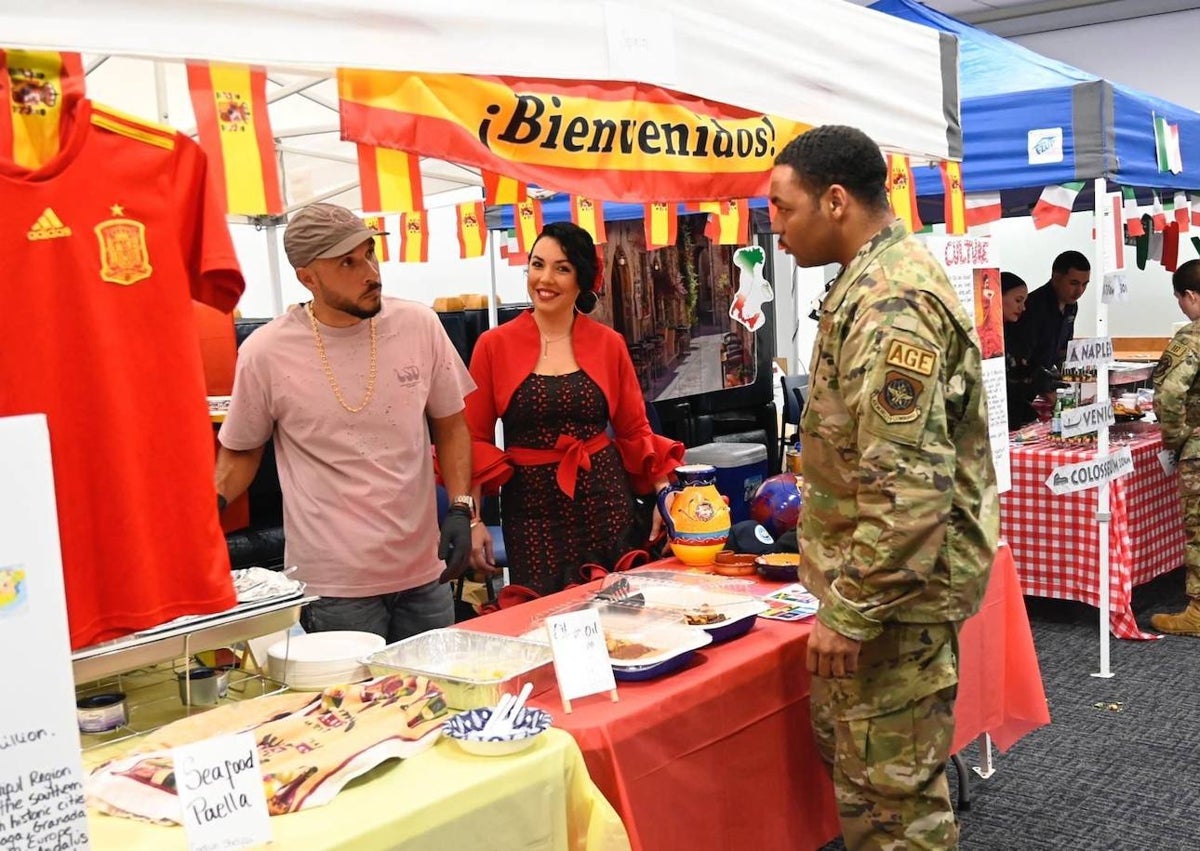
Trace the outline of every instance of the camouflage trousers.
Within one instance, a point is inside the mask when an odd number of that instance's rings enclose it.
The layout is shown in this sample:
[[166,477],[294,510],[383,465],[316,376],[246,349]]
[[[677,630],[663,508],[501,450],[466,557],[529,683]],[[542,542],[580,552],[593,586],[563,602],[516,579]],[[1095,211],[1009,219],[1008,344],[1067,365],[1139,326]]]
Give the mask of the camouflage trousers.
[[1186,568],[1185,591],[1190,600],[1200,600],[1200,459],[1183,459],[1178,462],[1179,486],[1183,508],[1183,519],[1186,533],[1185,546],[1185,562]]
[[922,849],[941,851],[958,848],[958,829],[950,798],[947,769],[954,726],[954,703],[957,687],[957,624],[914,625],[888,624],[882,637],[863,645],[857,675],[840,680],[813,677],[811,709],[815,739],[823,760],[830,763],[844,841],[849,851],[894,851]]

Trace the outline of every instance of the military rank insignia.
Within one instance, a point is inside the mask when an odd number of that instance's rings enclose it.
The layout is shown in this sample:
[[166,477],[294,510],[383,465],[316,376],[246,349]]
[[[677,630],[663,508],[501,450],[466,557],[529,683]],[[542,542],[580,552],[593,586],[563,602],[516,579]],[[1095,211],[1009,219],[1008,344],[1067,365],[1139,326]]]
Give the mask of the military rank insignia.
[[890,370],[885,374],[883,386],[876,390],[872,398],[872,407],[887,424],[897,424],[913,422],[920,416],[921,412],[917,402],[924,388],[923,383],[912,377],[896,370]]
[[1152,378],[1153,382],[1159,382],[1182,360],[1190,354],[1189,348],[1183,343],[1173,340],[1168,345],[1156,365]]

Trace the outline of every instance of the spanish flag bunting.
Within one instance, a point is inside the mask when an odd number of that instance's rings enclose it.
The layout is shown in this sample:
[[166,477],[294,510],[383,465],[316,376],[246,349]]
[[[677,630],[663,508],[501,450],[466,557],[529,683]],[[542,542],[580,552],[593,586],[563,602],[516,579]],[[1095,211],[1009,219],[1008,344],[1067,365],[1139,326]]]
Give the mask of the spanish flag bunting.
[[72,106],[85,94],[85,76],[80,55],[76,53],[16,50],[0,50],[3,57],[4,70],[0,75],[0,138],[0,155],[26,169],[37,169],[56,155],[71,129]]
[[732,201],[719,202],[721,209],[715,212],[710,212],[704,233],[710,242],[721,245],[746,245],[749,241],[749,224],[750,216],[748,202],[745,198]]
[[[388,242],[386,233],[382,233],[373,238],[375,250],[375,256],[379,262],[386,262],[390,260]],[[385,217],[381,216],[367,216],[362,219],[365,226],[371,229],[382,232],[386,232],[386,224]]]
[[603,202],[579,195],[574,195],[570,197],[571,207],[571,219],[573,223],[585,230],[591,235],[595,244],[599,245],[607,242],[605,223],[603,213]]
[[887,190],[893,213],[905,222],[911,232],[921,231],[923,225],[918,215],[916,189],[908,156],[896,154],[887,154],[888,169]]
[[428,262],[428,247],[427,218],[424,210],[402,212],[400,219],[400,249],[398,258],[400,262]]
[[543,219],[541,202],[534,199],[528,199],[513,206],[514,226],[516,231],[519,253],[528,254],[543,227]]
[[651,250],[675,245],[677,234],[677,206],[675,202],[652,202],[645,205],[644,217],[646,249]]
[[424,209],[423,192],[418,155],[392,149],[359,144],[358,149],[359,176],[363,210],[373,212],[404,212]]
[[485,192],[484,200],[486,204],[492,205],[515,204],[526,201],[528,197],[528,188],[526,184],[514,178],[507,177],[481,168],[481,175]]
[[946,233],[952,235],[959,235],[967,233],[968,227],[966,217],[965,195],[962,182],[961,163],[952,161],[942,161],[941,166],[941,172],[944,194],[944,217]]
[[482,201],[476,201],[457,205],[457,234],[460,247],[460,257],[465,259],[482,256],[486,248],[487,234],[484,205]]
[[242,65],[198,62],[188,62],[188,81],[201,146],[205,151],[227,213],[246,215],[280,215],[284,208],[267,105],[265,68]]

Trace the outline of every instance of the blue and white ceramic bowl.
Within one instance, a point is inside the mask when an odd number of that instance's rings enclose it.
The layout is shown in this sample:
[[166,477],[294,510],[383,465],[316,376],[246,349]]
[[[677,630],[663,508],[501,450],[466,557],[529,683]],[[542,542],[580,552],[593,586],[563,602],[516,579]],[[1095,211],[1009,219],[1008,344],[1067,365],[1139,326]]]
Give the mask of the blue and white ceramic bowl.
[[486,756],[500,756],[515,753],[532,746],[536,737],[548,729],[552,721],[552,716],[544,710],[526,707],[519,712],[511,730],[505,730],[499,734],[492,734],[484,738],[481,734],[483,728],[492,715],[493,707],[484,707],[470,710],[454,716],[447,721],[443,728],[445,735],[455,740],[468,753]]

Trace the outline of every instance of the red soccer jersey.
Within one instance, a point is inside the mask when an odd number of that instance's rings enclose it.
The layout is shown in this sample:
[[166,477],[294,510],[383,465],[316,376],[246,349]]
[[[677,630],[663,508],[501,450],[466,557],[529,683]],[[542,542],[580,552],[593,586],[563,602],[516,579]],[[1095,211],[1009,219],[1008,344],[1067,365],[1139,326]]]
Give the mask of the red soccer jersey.
[[226,546],[218,521],[213,480],[214,451],[192,297],[227,311],[235,305],[244,285],[224,217],[208,190],[205,156],[194,142],[180,134],[83,101],[77,107],[73,130],[58,155],[34,172],[0,159],[0,253],[7,267],[0,279],[0,416],[43,412],[48,417],[72,648],[95,644],[187,614],[211,613],[235,605]]

